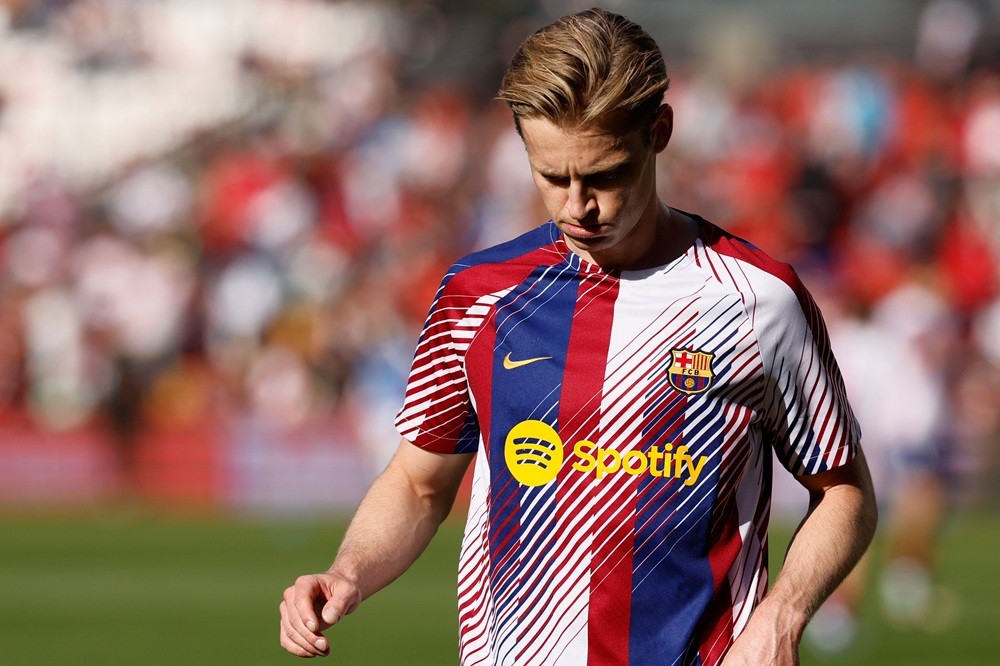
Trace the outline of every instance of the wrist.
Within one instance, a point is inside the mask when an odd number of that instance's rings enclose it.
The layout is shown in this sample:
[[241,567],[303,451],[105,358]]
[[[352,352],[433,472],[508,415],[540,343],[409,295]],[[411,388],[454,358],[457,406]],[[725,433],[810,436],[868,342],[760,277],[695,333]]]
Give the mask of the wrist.
[[360,576],[358,570],[336,560],[329,568],[326,573],[335,576],[340,579],[349,584],[354,588],[357,598],[358,604],[365,597],[360,584]]
[[769,595],[761,603],[753,613],[753,618],[765,621],[781,635],[788,637],[796,644],[800,642],[809,619],[809,615],[807,611],[795,604],[782,601]]

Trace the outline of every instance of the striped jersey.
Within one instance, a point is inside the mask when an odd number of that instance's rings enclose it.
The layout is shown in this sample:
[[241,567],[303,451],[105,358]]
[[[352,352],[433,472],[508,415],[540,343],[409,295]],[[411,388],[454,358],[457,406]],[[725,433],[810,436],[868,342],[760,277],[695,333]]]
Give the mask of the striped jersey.
[[451,267],[437,292],[417,348],[396,429],[414,445],[439,453],[478,453],[458,573],[461,664],[717,664],[767,590],[767,527],[770,507],[771,451],[795,475],[815,474],[843,465],[853,457],[860,436],[817,307],[790,267],[694,215],[700,235],[687,252],[665,266],[639,271],[606,271],[574,254],[551,221],[507,243],[468,256]]

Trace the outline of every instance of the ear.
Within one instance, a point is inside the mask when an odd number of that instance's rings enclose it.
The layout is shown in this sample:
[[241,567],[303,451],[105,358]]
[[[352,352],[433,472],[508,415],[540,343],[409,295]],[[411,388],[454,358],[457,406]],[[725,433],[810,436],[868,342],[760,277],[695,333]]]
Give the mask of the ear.
[[673,124],[673,111],[669,104],[662,104],[659,108],[655,119],[651,129],[651,134],[652,144],[656,153],[662,152],[668,144],[672,134]]

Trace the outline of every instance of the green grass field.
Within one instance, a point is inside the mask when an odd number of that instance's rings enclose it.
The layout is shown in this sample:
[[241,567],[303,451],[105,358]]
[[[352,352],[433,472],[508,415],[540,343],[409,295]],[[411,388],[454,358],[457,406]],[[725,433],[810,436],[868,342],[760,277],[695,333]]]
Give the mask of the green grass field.
[[[296,575],[324,567],[339,538],[343,525],[193,518],[160,518],[134,513],[113,512],[101,517],[0,517],[0,664],[290,664],[298,661],[279,650],[277,639],[277,608],[282,590]],[[1000,664],[1000,618],[1000,514],[976,514],[954,517],[944,536],[941,565],[942,582],[953,591],[957,602],[952,624],[933,634],[893,630],[880,619],[873,604],[867,607],[861,641],[841,664]],[[461,525],[449,522],[417,565],[391,587],[371,599],[330,633],[336,656],[330,663],[354,665],[455,664],[456,658],[455,568]],[[788,531],[776,530],[773,559],[780,559]],[[818,663],[806,653],[804,663]]]

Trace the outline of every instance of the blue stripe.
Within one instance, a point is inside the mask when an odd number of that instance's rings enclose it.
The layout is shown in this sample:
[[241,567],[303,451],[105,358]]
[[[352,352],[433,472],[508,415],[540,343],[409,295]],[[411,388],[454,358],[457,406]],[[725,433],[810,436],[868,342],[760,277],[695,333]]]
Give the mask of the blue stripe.
[[550,222],[533,229],[513,239],[489,248],[469,254],[455,263],[449,273],[457,273],[466,268],[486,264],[496,264],[508,262],[552,243],[557,237],[558,231],[554,224]]
[[[518,582],[537,571],[522,564],[544,555],[538,545],[518,551],[517,546],[524,536],[523,525],[533,521],[532,535],[536,545],[555,527],[555,483],[534,487],[520,486],[507,468],[504,451],[507,434],[518,423],[530,419],[543,421],[559,432],[558,409],[571,327],[577,299],[579,272],[565,262],[553,266],[537,266],[529,276],[496,304],[496,331],[491,388],[490,483],[490,524],[495,527],[509,521],[504,529],[491,534],[490,559],[492,592],[496,602],[497,628],[504,628],[506,633],[494,637],[496,644],[503,644],[518,628],[516,621],[509,621],[520,612],[519,599],[526,591],[518,588]],[[505,369],[503,361],[509,355],[515,361],[543,357],[549,358],[511,369]],[[500,655],[500,663],[508,663],[514,655]]]
[[[674,663],[687,665],[697,663],[698,624],[711,600],[713,578],[707,555],[707,544],[721,457],[718,452],[723,440],[723,406],[720,401],[689,397],[684,420],[675,418],[663,423],[655,419],[647,430],[651,438],[649,447],[655,444],[662,449],[668,443],[674,444],[674,450],[683,443],[695,458],[701,455],[710,455],[695,486],[683,486],[686,475],[670,482],[672,486],[656,498],[656,492],[668,479],[645,475],[641,479],[636,511],[636,529],[633,568],[633,587],[630,620],[629,663],[637,666]],[[688,441],[683,438],[684,423],[706,418],[693,438]],[[661,417],[666,415],[677,400],[671,399],[653,406]]]

